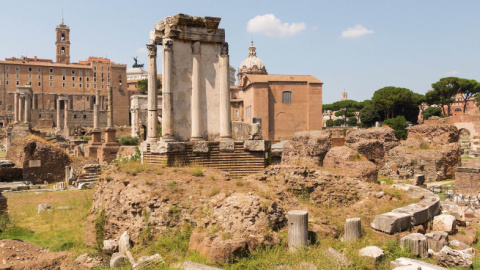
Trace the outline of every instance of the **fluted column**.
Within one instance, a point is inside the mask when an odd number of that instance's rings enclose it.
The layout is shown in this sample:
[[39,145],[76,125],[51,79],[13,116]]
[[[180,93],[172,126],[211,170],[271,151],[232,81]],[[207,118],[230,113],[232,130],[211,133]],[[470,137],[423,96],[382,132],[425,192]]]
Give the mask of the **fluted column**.
[[93,130],[96,131],[100,131],[99,116],[100,97],[100,90],[98,89],[97,88],[96,92],[94,108],[93,123]]
[[61,114],[60,109],[61,101],[58,96],[57,99],[57,114],[56,131],[59,132],[61,131],[61,123],[60,125],[61,119]]
[[23,121],[23,115],[24,117],[23,113],[24,101],[24,97],[21,95],[19,99],[19,104],[18,109],[19,107],[19,115],[18,117],[20,122]]
[[147,107],[148,111],[147,120],[147,142],[155,142],[157,139],[157,124],[158,120],[157,115],[157,66],[156,62],[157,54],[157,45],[153,42],[151,42],[146,44],[148,51],[148,92]]
[[201,45],[199,41],[194,41],[192,45],[193,64],[192,69],[192,86],[191,109],[191,140],[193,141],[202,140],[202,118],[201,103],[201,99],[200,64],[200,45]]
[[64,100],[64,129],[67,129],[68,125],[68,100]]
[[20,93],[16,92],[14,94],[14,123],[18,123],[19,121],[19,94]]
[[108,86],[107,88],[108,92],[108,103],[107,122],[107,129],[112,129],[113,127],[113,93],[112,86]]
[[25,108],[25,113],[24,117],[25,119],[25,123],[30,123],[31,119],[31,107],[32,105],[31,100],[31,96],[30,92],[26,92],[25,95],[25,100],[24,104]]
[[230,103],[229,73],[229,62],[228,47],[228,43],[224,42],[222,46],[220,58],[220,140],[231,140],[232,138]]
[[173,113],[173,95],[171,91],[172,85],[172,54],[173,40],[166,38],[163,41],[163,68],[162,93],[163,98],[162,101],[162,140],[167,141],[174,141]]

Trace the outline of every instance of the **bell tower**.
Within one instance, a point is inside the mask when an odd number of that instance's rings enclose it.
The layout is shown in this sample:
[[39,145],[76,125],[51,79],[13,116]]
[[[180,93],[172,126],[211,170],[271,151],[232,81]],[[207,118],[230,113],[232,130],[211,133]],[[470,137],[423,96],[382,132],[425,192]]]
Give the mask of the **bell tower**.
[[68,26],[64,24],[64,21],[62,17],[62,23],[56,27],[56,62],[58,63],[69,64],[70,62],[70,45],[69,34],[70,30]]

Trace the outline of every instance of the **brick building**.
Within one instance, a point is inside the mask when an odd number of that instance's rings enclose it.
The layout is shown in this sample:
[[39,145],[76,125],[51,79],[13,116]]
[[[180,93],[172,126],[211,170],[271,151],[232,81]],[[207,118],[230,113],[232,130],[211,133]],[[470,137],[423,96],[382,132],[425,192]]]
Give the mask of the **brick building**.
[[[61,96],[67,96],[71,118],[71,125],[93,126],[93,106],[95,102],[95,90],[99,89],[101,93],[102,105],[101,110],[107,110],[107,87],[111,84],[113,91],[114,125],[129,125],[129,96],[126,83],[126,65],[117,64],[106,58],[90,57],[85,61],[80,61],[76,63],[70,63],[70,28],[62,22],[56,29],[56,63],[49,59],[31,58],[24,57],[18,58],[12,57],[0,62],[0,126],[12,122],[14,106],[13,101],[17,86],[31,85],[33,93],[32,102],[32,123],[35,128],[39,119],[51,119],[55,126],[57,99]],[[101,117],[105,118],[107,114],[101,113]]]
[[254,117],[258,117],[262,119],[262,137],[269,140],[276,141],[291,139],[294,133],[298,131],[309,130],[322,130],[322,82],[313,76],[309,75],[269,75],[262,60],[256,56],[256,49],[252,43],[249,49],[249,55],[241,64],[238,70],[238,86],[231,87],[231,117],[232,121],[240,121],[252,123]]

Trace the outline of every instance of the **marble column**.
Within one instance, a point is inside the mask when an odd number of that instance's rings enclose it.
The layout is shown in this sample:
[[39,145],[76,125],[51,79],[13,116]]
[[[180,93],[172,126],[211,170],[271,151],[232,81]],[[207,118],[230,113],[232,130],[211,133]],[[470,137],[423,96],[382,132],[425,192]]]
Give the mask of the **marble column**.
[[58,96],[57,99],[57,118],[56,127],[56,131],[59,132],[61,131],[61,110],[60,112],[61,101]]
[[68,100],[64,100],[64,130],[65,134],[68,138],[69,135],[68,120],[68,108],[69,102]]
[[25,95],[25,100],[24,104],[25,108],[25,113],[24,117],[25,119],[25,123],[29,124],[31,120],[31,105],[32,107],[31,100],[31,96],[30,92],[26,92]]
[[93,122],[93,130],[96,131],[100,131],[99,116],[100,97],[100,90],[97,89],[96,92],[95,100],[95,104],[93,105],[94,109]]
[[[166,38],[163,41],[163,68],[162,93],[162,141],[174,141],[173,112],[173,95],[171,91],[172,83],[172,68],[173,40]],[[156,99],[156,95],[153,97]]]
[[230,99],[229,76],[229,62],[228,47],[228,43],[224,42],[222,46],[220,57],[220,118],[220,140],[231,140],[232,138],[231,118],[230,105]]
[[158,121],[157,114],[157,68],[156,64],[157,54],[157,45],[153,42],[151,42],[146,44],[148,51],[148,93],[147,107],[148,111],[147,120],[147,142],[153,142],[157,141],[157,125]]
[[20,93],[16,92],[14,94],[14,123],[18,123],[19,121],[19,94]]
[[200,41],[194,41],[192,45],[193,64],[192,69],[192,86],[191,109],[191,141],[195,141],[202,140],[202,126],[201,93],[201,84],[200,77],[201,79],[200,71]]
[[22,94],[19,99],[19,107],[18,105],[19,111],[18,110],[19,114],[19,118],[18,116],[20,122],[24,121],[23,120],[24,102],[24,98]]
[[113,128],[113,95],[112,86],[108,86],[107,91],[108,89],[108,104],[107,121],[107,128]]
[[134,137],[139,137],[139,115],[138,117],[139,110],[136,104],[135,107],[134,105],[130,111],[131,113],[131,136]]

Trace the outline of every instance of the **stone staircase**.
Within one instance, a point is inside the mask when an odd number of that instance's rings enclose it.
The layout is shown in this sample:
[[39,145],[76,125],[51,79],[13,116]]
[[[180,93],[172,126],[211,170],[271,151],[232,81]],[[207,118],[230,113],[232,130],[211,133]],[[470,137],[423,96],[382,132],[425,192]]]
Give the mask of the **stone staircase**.
[[83,168],[82,172],[77,176],[75,186],[79,186],[82,184],[87,184],[89,185],[93,183],[96,183],[101,173],[102,169],[101,165],[99,164],[88,164],[83,167]]

